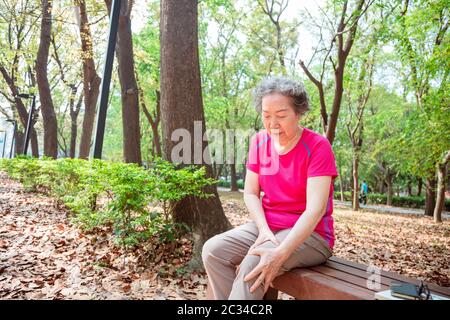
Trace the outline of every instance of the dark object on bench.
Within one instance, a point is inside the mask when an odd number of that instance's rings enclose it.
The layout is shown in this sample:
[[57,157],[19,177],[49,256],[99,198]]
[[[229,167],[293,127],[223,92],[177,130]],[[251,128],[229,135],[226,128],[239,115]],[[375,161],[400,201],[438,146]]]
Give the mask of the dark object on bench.
[[[410,300],[418,300],[422,299],[422,288],[426,286],[427,287],[428,286],[424,285],[418,286],[410,283],[400,282],[392,282],[390,287],[391,295],[398,298]],[[428,292],[427,299],[428,297],[429,299],[430,295]]]
[[[271,300],[277,299],[279,290],[297,299],[308,300],[375,300],[375,292],[389,290],[391,282],[405,282],[420,285],[422,281],[410,278],[394,273],[381,270],[380,277],[381,282],[379,288],[373,289],[369,289],[367,285],[367,280],[374,274],[367,271],[368,266],[352,262],[336,257],[331,257],[326,263],[318,266],[307,268],[298,268],[290,271],[275,279],[273,283],[273,288],[269,288],[264,299]],[[431,293],[450,298],[450,288],[427,283],[429,289]]]

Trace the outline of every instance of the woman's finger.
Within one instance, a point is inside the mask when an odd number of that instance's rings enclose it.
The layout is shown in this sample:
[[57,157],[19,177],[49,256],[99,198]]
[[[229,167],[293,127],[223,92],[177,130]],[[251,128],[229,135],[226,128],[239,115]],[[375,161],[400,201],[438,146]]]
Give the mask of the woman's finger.
[[264,281],[265,277],[263,273],[261,273],[261,274],[254,283],[250,289],[251,294],[252,293],[259,287],[261,287],[264,291],[265,285]]
[[249,251],[253,249],[261,243],[262,243],[262,241],[259,237],[253,244],[250,248]]
[[268,289],[271,284],[271,281],[268,281],[266,278],[264,285],[264,294],[266,293]]
[[249,250],[248,254],[250,255],[254,255],[261,256],[262,253],[260,249],[262,248],[258,248],[256,247],[251,250]]
[[276,276],[277,275],[272,272],[268,272],[267,274],[266,272],[265,285],[266,285],[265,288],[265,292],[266,292],[270,285],[271,287],[272,283]]
[[270,237],[270,239],[275,245],[279,245],[280,244],[278,240],[275,236],[275,235],[272,234]]
[[260,262],[253,270],[244,277],[244,281],[248,281],[259,275],[262,271],[263,266]]

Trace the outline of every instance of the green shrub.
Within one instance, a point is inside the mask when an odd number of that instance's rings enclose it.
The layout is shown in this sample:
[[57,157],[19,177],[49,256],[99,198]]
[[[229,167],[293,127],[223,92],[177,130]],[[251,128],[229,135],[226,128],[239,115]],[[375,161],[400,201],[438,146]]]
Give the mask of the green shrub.
[[[98,199],[107,194],[107,181],[110,175],[108,171],[108,163],[101,160],[95,159],[91,161],[79,160],[79,163],[74,162],[68,163],[61,163],[59,176],[63,178],[65,173],[71,173],[71,179],[67,179],[64,184],[61,184],[62,199],[65,204],[75,214],[73,221],[79,223],[83,228],[88,230],[108,224],[110,221],[104,211],[98,210]],[[64,194],[64,190],[68,191]]]
[[19,180],[22,183],[25,190],[30,192],[37,191],[38,179],[40,172],[40,163],[38,159],[37,159],[22,155],[12,159],[10,164],[8,173],[11,177],[11,178]]
[[[425,208],[425,196],[393,196],[392,201],[392,205],[397,207],[420,208]],[[369,193],[367,197],[368,201],[366,202],[369,204],[381,204],[385,205],[387,202],[387,195],[385,194]],[[346,191],[344,194],[344,201],[352,201],[352,196],[351,192]],[[445,210],[450,212],[450,199],[445,199]],[[341,198],[341,193],[338,191],[334,191],[334,198],[340,200]]]
[[26,189],[30,191],[42,191],[50,194],[66,205],[73,213],[72,221],[79,224],[83,229],[92,229],[96,227],[110,226],[115,237],[116,243],[126,247],[131,247],[144,240],[155,237],[164,242],[172,242],[182,233],[187,232],[187,227],[173,221],[173,210],[177,202],[188,196],[209,197],[203,191],[203,187],[216,183],[213,179],[205,178],[205,168],[189,167],[178,169],[172,164],[157,158],[147,170],[135,164],[117,163],[98,160],[89,161],[77,159],[63,159],[53,160],[48,158],[38,159],[27,157],[18,157],[13,159],[2,160],[1,167],[13,178],[21,181]]
[[[229,188],[231,187],[231,183],[230,181],[220,180],[217,183],[218,186],[222,187]],[[238,188],[240,189],[244,189],[244,181],[243,179],[239,179],[237,182]]]

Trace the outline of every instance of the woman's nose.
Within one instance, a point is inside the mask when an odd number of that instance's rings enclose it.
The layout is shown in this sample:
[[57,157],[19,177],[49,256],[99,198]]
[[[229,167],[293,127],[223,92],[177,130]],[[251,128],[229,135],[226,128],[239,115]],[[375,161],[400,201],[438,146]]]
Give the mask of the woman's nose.
[[274,129],[277,128],[278,128],[279,124],[278,126],[278,120],[274,118],[272,118],[270,122],[270,127]]

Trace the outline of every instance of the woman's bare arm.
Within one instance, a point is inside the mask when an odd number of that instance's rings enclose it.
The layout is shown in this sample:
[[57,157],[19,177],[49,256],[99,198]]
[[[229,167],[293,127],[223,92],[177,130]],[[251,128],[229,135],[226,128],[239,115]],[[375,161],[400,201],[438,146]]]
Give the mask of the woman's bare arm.
[[329,195],[330,186],[331,180],[331,176],[323,176],[319,177],[312,177],[307,180],[307,204],[306,209],[287,236],[277,248],[277,249],[281,251],[283,256],[289,257],[295,249],[305,241],[313,232],[316,226],[324,215]]
[[267,222],[265,218],[264,211],[260,199],[260,188],[258,179],[259,175],[251,170],[247,170],[245,181],[244,192],[244,201],[250,214],[251,219],[254,221],[260,231],[269,229]]

